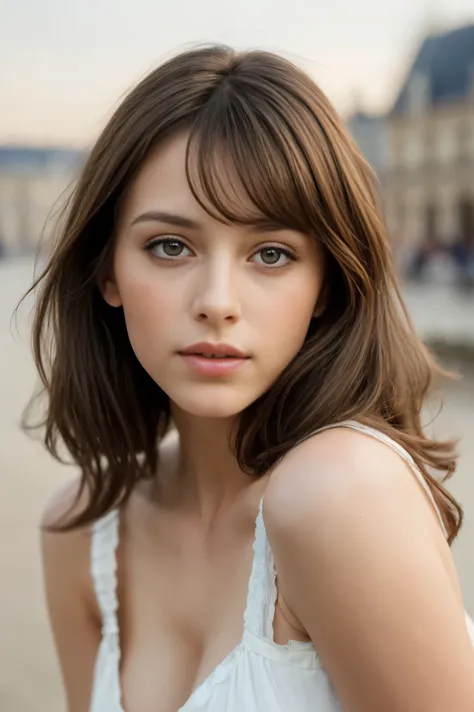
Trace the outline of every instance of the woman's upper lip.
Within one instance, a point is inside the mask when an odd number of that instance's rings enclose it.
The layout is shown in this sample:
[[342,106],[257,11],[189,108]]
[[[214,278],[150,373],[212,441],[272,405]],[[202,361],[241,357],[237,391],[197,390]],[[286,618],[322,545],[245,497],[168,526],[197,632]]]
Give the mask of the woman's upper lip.
[[188,355],[199,355],[219,357],[230,357],[246,359],[248,356],[236,348],[230,345],[221,343],[215,344],[208,342],[201,342],[192,345],[184,349],[180,350],[179,354]]

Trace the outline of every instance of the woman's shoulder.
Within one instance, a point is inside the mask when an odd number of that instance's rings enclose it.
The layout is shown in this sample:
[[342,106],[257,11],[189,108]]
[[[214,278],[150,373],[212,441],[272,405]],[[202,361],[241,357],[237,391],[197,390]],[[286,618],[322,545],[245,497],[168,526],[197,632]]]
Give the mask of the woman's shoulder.
[[62,607],[68,600],[71,610],[81,607],[97,620],[99,615],[90,574],[92,525],[67,528],[68,524],[82,511],[87,501],[87,493],[81,490],[79,478],[75,478],[60,486],[51,496],[44,507],[41,519],[41,542],[43,573],[49,606],[59,607],[59,600]]
[[[43,509],[41,519],[41,529],[50,531],[62,529],[78,516],[83,511],[89,500],[89,496],[85,487],[81,487],[81,478],[77,476],[60,485],[50,496]],[[81,527],[82,536],[86,535],[90,536],[91,526]]]
[[[378,439],[360,430],[344,425],[336,425],[313,434],[292,448],[282,459],[271,475],[265,498],[266,506],[275,499],[288,488],[294,492],[293,496],[297,498],[301,492],[303,502],[311,491],[318,494],[318,500],[323,492],[341,497],[362,486],[386,484],[400,469],[407,466],[396,452]],[[380,467],[383,464],[386,477],[380,478]]]
[[43,509],[40,525],[43,555],[46,564],[50,564],[60,570],[66,571],[70,569],[74,571],[74,577],[81,576],[85,581],[89,573],[90,552],[93,524],[88,524],[80,526],[70,526],[84,509],[88,502],[89,496],[85,488],[81,487],[80,477],[76,477],[58,487],[47,501]]
[[328,526],[345,530],[353,524],[356,528],[361,518],[377,519],[390,514],[412,524],[425,522],[439,530],[437,516],[419,484],[419,477],[409,463],[409,458],[401,456],[401,449],[396,447],[390,439],[379,439],[377,431],[336,426],[313,435],[292,449],[275,469],[270,478],[264,501],[264,517],[270,533],[275,529],[300,527],[307,523],[319,522],[326,532]]

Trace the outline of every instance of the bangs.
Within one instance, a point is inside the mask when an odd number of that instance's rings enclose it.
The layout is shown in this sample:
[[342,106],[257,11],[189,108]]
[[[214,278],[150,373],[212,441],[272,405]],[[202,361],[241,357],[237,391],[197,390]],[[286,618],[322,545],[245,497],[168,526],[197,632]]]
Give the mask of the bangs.
[[187,150],[186,167],[188,181],[193,195],[206,212],[220,221],[245,225],[274,225],[310,234],[316,231],[314,209],[318,202],[318,189],[307,158],[297,137],[299,132],[308,133],[307,127],[299,126],[298,116],[298,112],[286,98],[287,108],[291,115],[291,126],[280,107],[285,104],[280,94],[278,101],[261,92],[262,87],[250,89],[247,84],[243,93],[230,83],[219,88],[200,112],[191,129]]

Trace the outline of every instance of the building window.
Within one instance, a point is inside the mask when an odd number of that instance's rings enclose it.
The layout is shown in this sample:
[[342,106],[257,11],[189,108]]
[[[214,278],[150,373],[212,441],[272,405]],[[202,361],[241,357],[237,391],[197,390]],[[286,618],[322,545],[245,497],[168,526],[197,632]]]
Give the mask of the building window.
[[471,132],[470,130],[471,128],[467,120],[463,121],[460,121],[457,127],[457,157],[463,161],[469,157],[470,151]]
[[443,163],[448,163],[456,158],[458,143],[458,135],[456,131],[453,131],[453,127],[448,123],[439,126],[437,141],[437,153],[439,160]]
[[423,134],[419,127],[412,127],[409,131],[406,138],[406,144],[405,148],[406,154],[406,163],[409,167],[414,168],[418,167],[424,161],[424,147]]

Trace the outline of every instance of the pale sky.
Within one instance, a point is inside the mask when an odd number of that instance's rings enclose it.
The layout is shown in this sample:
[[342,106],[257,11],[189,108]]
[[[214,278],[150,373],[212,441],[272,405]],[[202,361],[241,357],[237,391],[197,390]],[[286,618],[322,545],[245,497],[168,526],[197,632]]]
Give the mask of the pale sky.
[[323,88],[342,113],[351,110],[356,95],[365,109],[382,110],[390,104],[409,61],[429,23],[448,28],[474,20],[474,0],[344,0],[193,0],[20,0],[0,0],[0,142],[15,142],[86,145],[94,139],[122,95],[145,73],[171,54],[194,43],[222,42],[241,49],[258,47],[280,52],[303,66]]

